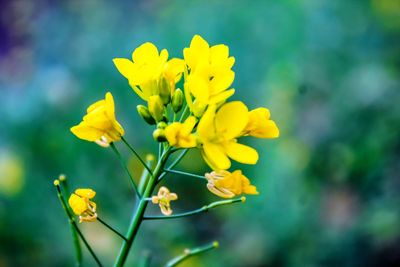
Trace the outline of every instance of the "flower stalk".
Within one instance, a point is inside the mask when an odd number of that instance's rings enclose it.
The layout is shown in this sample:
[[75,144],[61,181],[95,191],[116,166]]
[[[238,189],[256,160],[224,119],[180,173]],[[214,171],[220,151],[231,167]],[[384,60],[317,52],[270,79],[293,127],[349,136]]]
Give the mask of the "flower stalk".
[[190,249],[185,249],[183,253],[183,254],[180,255],[174,258],[168,262],[167,263],[165,266],[166,267],[172,267],[176,266],[180,263],[191,257],[205,252],[213,249],[218,248],[219,244],[217,241],[213,241],[215,242],[198,247]]

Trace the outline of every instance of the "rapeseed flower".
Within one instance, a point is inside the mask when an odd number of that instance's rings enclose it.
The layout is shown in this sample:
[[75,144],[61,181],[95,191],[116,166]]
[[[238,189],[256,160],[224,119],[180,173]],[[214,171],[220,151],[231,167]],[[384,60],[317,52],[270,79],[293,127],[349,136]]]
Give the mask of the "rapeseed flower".
[[164,131],[167,140],[170,146],[174,146],[178,148],[190,148],[196,146],[196,138],[192,131],[196,124],[197,120],[194,116],[191,116],[186,119],[184,123],[175,122],[167,126]]
[[249,120],[247,125],[244,130],[243,135],[248,135],[259,138],[275,138],[279,137],[279,130],[277,126],[274,121],[270,119],[270,111],[266,108],[257,108],[249,112]]
[[249,120],[249,113],[247,108],[241,101],[234,101],[232,102],[226,103],[217,109],[216,105],[209,106],[207,110],[201,118],[197,128],[198,137],[201,144],[202,154],[207,164],[214,170],[225,170],[230,168],[231,164],[230,158],[236,161],[246,164],[255,164],[258,159],[258,154],[256,150],[250,147],[237,142],[237,138],[241,136]]
[[78,189],[73,193],[72,193],[68,201],[69,205],[73,211],[78,217],[79,215],[79,222],[92,222],[96,220],[97,218],[96,208],[96,204],[92,201],[90,201],[96,194],[96,192],[91,189]]
[[[208,105],[221,103],[234,94],[234,89],[228,89],[231,85],[234,79],[235,74],[231,69],[235,61],[234,57],[229,57],[229,50],[228,46],[222,44],[211,46],[201,37],[199,35],[195,35],[192,40],[189,48],[184,48],[184,58],[190,72],[187,77],[184,85],[186,100],[191,110],[195,116],[200,117]],[[191,100],[193,95],[195,101]]]
[[171,207],[170,202],[178,199],[178,198],[177,194],[173,193],[170,192],[169,189],[163,186],[159,190],[157,196],[153,196],[151,199],[153,204],[158,204],[162,213],[167,216],[171,215],[173,211],[172,211]]
[[113,97],[111,93],[107,92],[104,100],[100,100],[89,106],[87,110],[87,115],[83,116],[83,121],[78,125],[71,128],[71,132],[79,138],[85,140],[95,142],[99,145],[104,147],[108,147],[111,142],[117,141],[121,139],[124,134],[124,130],[116,119],[115,114],[115,110]]
[[214,171],[210,173],[206,173],[204,177],[208,180],[207,187],[211,192],[221,197],[226,198],[231,198],[238,195],[245,194],[258,194],[256,187],[253,185],[251,185],[249,179],[243,175],[241,170],[236,170],[232,173],[228,171],[224,170],[220,170],[218,171]]
[[170,95],[172,95],[175,89],[175,85],[180,79],[184,68],[184,64],[182,59],[175,58],[168,60],[169,55],[167,50],[163,49],[159,52],[157,47],[153,44],[149,42],[146,42],[135,49],[132,55],[132,61],[125,58],[116,58],[112,60],[120,73],[128,80],[131,87],[143,100],[148,101],[149,97],[160,93],[160,88],[166,80],[170,90]]

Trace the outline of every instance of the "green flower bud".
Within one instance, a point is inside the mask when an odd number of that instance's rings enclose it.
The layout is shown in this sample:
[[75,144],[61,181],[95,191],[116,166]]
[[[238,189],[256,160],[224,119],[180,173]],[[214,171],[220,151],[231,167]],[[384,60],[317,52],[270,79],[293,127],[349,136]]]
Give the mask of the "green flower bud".
[[147,107],[143,105],[138,105],[137,108],[138,113],[148,124],[152,125],[156,124],[156,122],[150,113]]
[[161,77],[158,84],[159,88],[159,94],[161,98],[164,105],[166,105],[170,102],[171,98],[171,89],[169,84],[167,80],[163,77]]
[[172,107],[175,113],[177,113],[182,109],[184,97],[183,93],[181,89],[176,89],[174,93],[172,99]]
[[165,134],[164,129],[157,129],[153,131],[153,138],[158,142],[164,142],[166,141],[166,137]]
[[167,123],[163,121],[162,121],[158,123],[157,126],[158,129],[165,129],[167,127]]
[[162,120],[163,119],[164,107],[162,100],[159,95],[152,95],[154,96],[150,96],[148,100],[148,108],[150,113],[155,120],[157,122]]

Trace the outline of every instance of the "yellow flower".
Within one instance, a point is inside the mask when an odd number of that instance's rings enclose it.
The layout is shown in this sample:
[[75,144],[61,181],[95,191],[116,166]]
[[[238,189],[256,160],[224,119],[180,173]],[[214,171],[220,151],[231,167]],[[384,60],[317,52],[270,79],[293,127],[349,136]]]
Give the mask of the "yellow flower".
[[101,146],[108,147],[111,142],[117,141],[121,139],[124,134],[124,130],[118,122],[115,117],[115,110],[113,97],[111,93],[107,92],[104,100],[100,100],[91,105],[87,110],[87,115],[83,116],[83,121],[78,125],[71,128],[71,132],[79,138],[85,140],[95,142]]
[[184,123],[175,122],[169,125],[165,129],[165,134],[166,138],[170,145],[170,146],[174,146],[180,148],[190,148],[196,146],[196,138],[192,131],[197,121],[194,116],[191,116],[186,119]]
[[170,201],[177,200],[178,198],[177,194],[173,193],[170,193],[169,189],[165,187],[160,187],[157,196],[153,196],[152,199],[152,203],[154,204],[158,204],[162,213],[167,216],[171,215],[173,211],[172,210],[170,205]]
[[[221,103],[234,94],[234,89],[227,90],[231,85],[234,79],[234,73],[231,69],[235,61],[234,57],[229,57],[229,47],[221,44],[210,47],[208,43],[201,37],[199,35],[195,35],[192,40],[189,48],[185,48],[183,52],[185,61],[191,71],[187,78],[184,85],[186,100],[192,112],[198,117],[200,117],[206,108],[207,105]],[[192,95],[195,99],[194,103],[192,100]]]
[[277,126],[274,121],[270,119],[270,111],[266,108],[257,108],[249,112],[249,121],[244,131],[243,135],[248,135],[253,136],[259,138],[275,138],[279,137],[279,130]]
[[258,194],[257,190],[255,186],[250,184],[250,182],[248,178],[242,174],[242,171],[236,169],[233,173],[223,170],[218,171],[214,171],[210,173],[206,173],[205,176],[208,182],[207,187],[211,192],[221,197],[226,198],[231,198],[237,195],[246,194]]
[[92,222],[96,220],[97,218],[96,208],[96,204],[92,201],[90,201],[96,194],[96,192],[91,189],[78,189],[73,193],[72,193],[68,201],[69,205],[75,214],[79,216],[79,222]]
[[258,154],[256,150],[245,145],[237,143],[236,138],[240,136],[244,130],[249,120],[249,113],[247,108],[241,101],[234,101],[232,102],[226,103],[217,110],[215,105],[209,106],[200,121],[197,128],[197,133],[202,146],[202,155],[208,165],[215,170],[224,170],[229,169],[231,165],[230,158],[236,161],[246,164],[255,164],[258,159]]
[[175,84],[180,80],[184,68],[183,60],[175,58],[168,61],[168,51],[164,48],[160,53],[154,44],[147,42],[136,48],[132,54],[132,61],[125,58],[116,58],[112,60],[120,73],[128,80],[130,85],[137,94],[143,99],[147,101],[150,96],[159,94],[159,84],[163,77],[166,79],[171,89],[171,96],[175,88]]

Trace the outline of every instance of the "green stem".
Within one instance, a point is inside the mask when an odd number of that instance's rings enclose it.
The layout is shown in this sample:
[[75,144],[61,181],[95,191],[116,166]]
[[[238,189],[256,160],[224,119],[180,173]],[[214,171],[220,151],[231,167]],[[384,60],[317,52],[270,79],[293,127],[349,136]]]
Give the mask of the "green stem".
[[142,164],[147,170],[151,175],[152,173],[152,171],[147,165],[144,161],[139,155],[133,148],[126,140],[124,137],[121,137],[121,139],[131,151],[139,160]]
[[174,258],[168,262],[165,266],[166,267],[171,267],[176,266],[180,263],[192,256],[208,251],[218,247],[219,245],[217,241],[212,242],[212,243],[195,248],[191,249],[185,249],[183,253],[183,254],[180,255]]
[[56,184],[55,182],[55,184],[57,191],[57,195],[60,202],[69,219],[69,223],[73,226],[75,230],[78,234],[85,245],[94,259],[98,265],[99,266],[101,267],[102,265],[100,261],[91,247],[78,227],[74,219],[70,213],[66,202],[61,192],[61,190],[59,184]]
[[188,104],[187,106],[186,104],[185,107],[183,111],[179,120],[179,122],[183,122],[181,121],[183,120],[185,115],[189,108]]
[[111,143],[110,145],[112,149],[118,158],[122,167],[123,167],[130,179],[132,185],[134,189],[134,190],[139,198],[140,198],[140,194],[138,189],[135,183],[134,179],[131,174],[121,155],[117,148],[116,147],[114,143]]
[[168,216],[145,216],[144,215],[143,220],[155,220],[172,219],[190,216],[205,212],[209,210],[218,206],[226,205],[238,202],[243,202],[247,199],[245,197],[241,197],[239,198],[217,201],[198,209],[191,211],[183,213],[176,214]]
[[190,173],[177,170],[168,169],[164,169],[165,172],[177,174],[182,175],[188,176],[200,179],[205,179],[205,177],[201,175],[198,175]]
[[[170,164],[168,168],[165,168],[169,170],[174,168],[182,159],[188,151],[190,149],[186,148],[188,149],[184,149],[181,153],[175,160],[174,162]],[[166,172],[163,172],[158,179],[158,183],[159,182],[163,179],[166,174]],[[176,151],[178,150],[173,150],[172,153]]]
[[109,229],[120,237],[124,240],[127,241],[126,237],[119,232],[104,221],[99,217],[97,217],[97,220]]
[[129,253],[129,251],[133,243],[135,237],[143,220],[143,216],[145,212],[148,202],[146,199],[150,197],[156,185],[158,177],[160,176],[163,171],[166,162],[170,154],[170,149],[164,152],[157,164],[152,175],[151,176],[147,185],[144,193],[137,206],[137,208],[133,214],[127,235],[127,241],[122,244],[121,248],[114,265],[116,267],[121,267],[125,262]]
[[[69,219],[69,224],[71,232],[71,234],[75,250],[76,257],[77,263],[76,261],[76,266],[78,267],[82,266],[82,251],[77,232],[73,225]],[[64,199],[64,195],[65,195],[69,196],[70,192],[66,177],[65,175],[61,175],[59,176],[60,186],[62,190],[61,193]],[[67,207],[70,214],[71,214],[71,210]]]
[[[148,182],[150,175],[147,169],[143,169],[143,171],[140,179],[138,188],[140,195],[142,195]],[[155,159],[153,156],[147,156],[146,159],[146,164],[151,167],[153,166]]]

